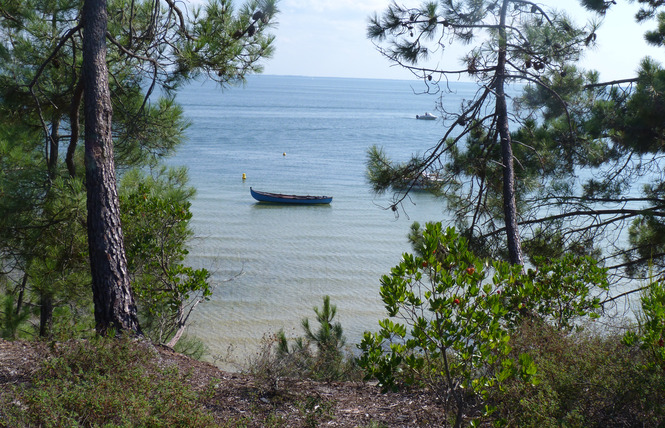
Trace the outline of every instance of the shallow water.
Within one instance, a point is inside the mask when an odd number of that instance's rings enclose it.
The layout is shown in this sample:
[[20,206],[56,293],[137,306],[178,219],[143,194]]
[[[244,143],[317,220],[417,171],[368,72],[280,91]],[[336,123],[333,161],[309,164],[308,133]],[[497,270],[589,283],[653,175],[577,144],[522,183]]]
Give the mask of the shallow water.
[[[255,351],[262,337],[283,327],[290,336],[299,334],[302,317],[314,318],[313,306],[320,306],[326,294],[338,308],[338,316],[350,344],[359,343],[363,330],[377,330],[377,320],[386,316],[379,295],[379,279],[399,262],[402,252],[411,250],[405,237],[412,222],[442,220],[443,203],[424,193],[415,193],[398,217],[388,209],[388,196],[374,196],[365,178],[365,151],[372,145],[381,145],[395,160],[407,160],[412,152],[422,152],[436,143],[442,132],[441,121],[415,121],[415,115],[433,111],[437,97],[413,93],[422,90],[420,82],[268,76],[252,76],[246,86],[222,92],[211,83],[193,84],[177,95],[193,125],[188,129],[188,140],[170,163],[189,166],[191,184],[198,189],[192,208],[195,235],[188,263],[211,270],[216,288],[213,298],[196,309],[189,332],[210,347],[212,360],[224,355],[231,346],[238,360]],[[288,206],[259,204],[250,197],[249,186],[259,190],[282,193],[330,195],[335,198],[329,206]],[[447,96],[446,101],[453,108],[474,85],[460,83],[460,92]]]

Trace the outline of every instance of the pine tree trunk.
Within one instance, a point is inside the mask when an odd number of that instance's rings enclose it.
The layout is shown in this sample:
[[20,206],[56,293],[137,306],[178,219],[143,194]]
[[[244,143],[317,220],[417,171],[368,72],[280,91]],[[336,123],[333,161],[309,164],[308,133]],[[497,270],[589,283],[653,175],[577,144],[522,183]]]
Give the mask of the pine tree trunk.
[[84,82],[82,78],[79,78],[74,93],[71,105],[70,104],[69,118],[71,130],[70,139],[66,155],[66,163],[68,171],[71,177],[76,177],[76,166],[74,160],[77,145],[79,138],[80,127],[79,120],[79,112],[81,105],[83,94],[83,86]]
[[83,9],[84,35],[83,46],[84,107],[85,127],[85,162],[88,217],[87,223],[96,329],[102,336],[112,329],[140,334],[137,311],[130,285],[120,220],[113,151],[111,128],[112,113],[106,60],[107,0],[86,0]]
[[39,336],[42,338],[48,337],[51,333],[51,329],[53,318],[53,299],[51,295],[47,293],[43,293],[40,298],[40,319]]
[[51,178],[55,177],[56,173],[57,164],[59,151],[59,139],[60,117],[57,113],[52,116],[51,122],[51,132],[48,143],[50,147],[49,152],[48,165],[49,175]]
[[504,0],[501,12],[499,34],[499,47],[496,74],[496,102],[497,128],[499,133],[503,167],[503,201],[509,259],[512,264],[524,265],[520,236],[517,223],[517,211],[515,193],[515,176],[511,137],[509,127],[507,106],[504,86],[505,82],[507,47],[506,22],[507,6],[511,2]]

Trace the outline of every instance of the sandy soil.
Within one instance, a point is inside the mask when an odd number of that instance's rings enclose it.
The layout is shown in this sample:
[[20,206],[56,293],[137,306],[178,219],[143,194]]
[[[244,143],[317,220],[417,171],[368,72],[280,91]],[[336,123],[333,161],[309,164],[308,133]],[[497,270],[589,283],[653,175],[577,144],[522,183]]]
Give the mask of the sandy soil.
[[[156,356],[161,366],[177,365],[182,373],[187,373],[188,382],[196,389],[202,389],[214,385],[214,396],[206,402],[206,407],[215,415],[221,426],[262,427],[266,426],[305,427],[319,426],[348,427],[438,427],[445,426],[444,410],[435,396],[422,391],[412,391],[382,394],[376,384],[360,382],[338,382],[328,383],[298,380],[281,380],[274,390],[267,392],[263,381],[244,374],[224,372],[211,364],[199,361],[174,352],[168,348],[156,346]],[[29,381],[43,360],[50,356],[50,345],[43,342],[5,341],[0,338],[0,393],[10,385]]]

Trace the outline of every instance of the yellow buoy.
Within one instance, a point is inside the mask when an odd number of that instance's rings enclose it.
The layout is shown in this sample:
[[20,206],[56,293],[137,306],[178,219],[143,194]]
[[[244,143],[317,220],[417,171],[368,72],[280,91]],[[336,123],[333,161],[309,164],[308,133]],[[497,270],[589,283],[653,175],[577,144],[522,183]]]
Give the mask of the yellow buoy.
[[286,153],[284,151],[283,156],[286,156]]
[[246,175],[244,172],[242,175],[242,179],[245,180],[246,180]]

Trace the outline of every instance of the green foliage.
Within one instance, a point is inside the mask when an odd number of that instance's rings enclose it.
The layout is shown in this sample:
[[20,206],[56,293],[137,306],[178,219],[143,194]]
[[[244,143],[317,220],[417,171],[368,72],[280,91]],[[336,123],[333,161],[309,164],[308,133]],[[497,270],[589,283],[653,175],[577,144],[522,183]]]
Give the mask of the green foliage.
[[538,369],[539,384],[534,386],[512,381],[507,382],[501,390],[495,389],[491,394],[491,399],[497,406],[496,421],[503,426],[512,426],[540,428],[547,427],[661,426],[665,421],[665,377],[661,368],[651,369],[652,357],[649,352],[636,346],[625,346],[614,328],[593,332],[559,331],[544,323],[530,321],[521,324],[512,341],[514,354],[527,353],[533,360]]
[[[5,295],[14,299],[13,305],[23,312],[21,305],[39,307],[45,334],[59,338],[85,337],[93,323],[83,312],[90,310],[88,259],[85,224],[85,193],[81,179],[57,177],[50,182],[35,182],[36,178],[44,175],[34,160],[18,151],[21,139],[0,143],[1,162],[9,173],[0,177],[0,185],[9,197],[0,199],[0,210],[8,214],[0,218],[0,233],[2,237],[3,271],[23,272],[5,277]],[[121,186],[122,216],[130,272],[148,335],[158,341],[167,341],[185,324],[191,308],[197,301],[208,299],[212,292],[207,271],[183,265],[187,252],[187,244],[192,235],[189,225],[191,219],[190,202],[195,190],[187,187],[187,177],[184,170],[157,168],[154,178],[135,171],[125,172]]]
[[175,352],[185,355],[189,357],[197,360],[201,360],[205,355],[209,354],[209,349],[201,339],[192,336],[184,335],[177,342],[174,348]]
[[376,146],[372,146],[367,150],[366,171],[366,176],[375,193],[382,194],[391,189],[395,191],[414,190],[424,190],[434,193],[438,193],[442,186],[451,187],[453,183],[444,183],[444,181],[439,179],[438,174],[421,170],[423,166],[420,160],[414,157],[409,162],[398,164],[391,162],[382,148]]
[[665,370],[665,281],[653,280],[642,293],[641,300],[641,311],[638,315],[638,319],[640,323],[639,328],[637,332],[629,332],[624,337],[624,342],[629,346],[638,345],[644,350],[648,352],[651,358],[648,364],[650,368]]
[[186,384],[176,368],[159,368],[154,360],[154,354],[147,344],[142,344],[126,339],[94,339],[89,341],[66,343],[56,347],[51,358],[46,361],[32,383],[14,387],[12,391],[3,395],[0,401],[1,426],[11,427],[26,426],[58,427],[65,426],[140,426],[163,427],[184,426],[201,427],[214,425],[212,418],[205,410],[198,394]]
[[601,13],[605,13],[614,2],[610,1],[602,0],[581,0],[580,2],[585,8]]
[[523,313],[530,313],[549,323],[559,330],[568,330],[574,327],[577,320],[586,317],[599,318],[601,309],[600,300],[597,292],[609,289],[607,270],[598,266],[597,262],[590,257],[573,255],[569,253],[560,258],[550,260],[538,257],[534,261],[537,269],[531,269],[517,281],[507,297],[511,301],[510,306],[517,309]]
[[[87,220],[82,175],[83,162],[82,45],[81,16],[82,0],[2,2],[0,9],[0,77],[0,196],[0,272],[9,274],[1,293],[13,296],[15,306],[31,305],[40,307],[40,334],[49,336],[57,323],[59,333],[80,331],[52,318],[55,312],[78,321],[81,308],[89,309],[90,281],[85,230]],[[274,37],[269,32],[277,12],[275,0],[250,0],[235,10],[230,0],[212,0],[203,7],[188,8],[173,2],[155,8],[155,2],[146,0],[109,0],[107,58],[113,115],[113,151],[119,175],[134,167],[157,168],[161,160],[175,151],[189,124],[175,100],[175,91],[179,85],[203,75],[224,85],[242,82],[246,74],[261,71],[261,61],[271,55]],[[138,207],[151,212],[151,221],[173,221],[174,231],[157,231],[158,224],[149,224],[147,242],[136,244],[138,227],[130,226],[134,218],[125,216],[122,222],[135,240],[133,259],[142,306],[155,325],[147,326],[162,339],[173,335],[172,325],[182,326],[192,307],[183,307],[182,302],[196,302],[209,297],[208,272],[183,266],[185,230],[190,217],[188,202],[181,198],[175,204],[158,198]],[[159,249],[162,257],[161,267],[154,257],[160,256],[155,239],[172,246]]]
[[12,295],[2,296],[2,309],[0,312],[0,338],[12,340],[20,337],[21,330],[25,328],[25,324],[28,319],[32,315],[29,307],[25,306],[19,308],[15,308],[15,301]]
[[[568,113],[567,101],[571,93],[581,89],[585,81],[570,71],[586,46],[595,39],[595,26],[580,28],[563,12],[531,2],[480,0],[457,1],[425,2],[413,8],[392,3],[383,14],[371,17],[366,35],[377,43],[379,51],[393,63],[408,69],[423,81],[423,92],[442,95],[453,90],[446,82],[465,76],[478,83],[479,90],[453,110],[438,101],[443,126],[441,135],[430,147],[403,163],[391,162],[379,147],[368,150],[367,175],[375,191],[384,192],[391,187],[394,191],[391,207],[394,211],[414,186],[394,186],[403,182],[414,183],[423,175],[436,177],[437,185],[431,189],[444,198],[455,225],[467,237],[474,250],[498,258],[506,258],[517,264],[524,264],[520,240],[530,232],[517,222],[542,213],[538,192],[547,192],[563,169],[572,174],[570,159],[580,146],[567,137],[564,143],[536,126],[543,113],[515,117],[506,104],[507,94],[511,96],[532,81],[542,90],[539,107],[547,106],[553,116]],[[448,45],[464,46],[465,53],[461,58],[435,59],[434,54],[445,57],[450,51]],[[462,67],[441,67],[454,62],[463,63]],[[566,124],[562,120],[560,137]]]
[[[601,84],[598,72],[581,70],[575,66],[581,52],[596,42],[596,23],[577,29],[565,13],[531,2],[472,1],[428,2],[413,8],[392,3],[383,14],[370,19],[367,36],[378,43],[381,54],[423,79],[425,93],[439,93],[450,89],[439,83],[464,74],[493,90],[478,92],[453,112],[439,103],[443,122],[442,137],[423,153],[404,163],[391,162],[379,147],[368,150],[368,178],[377,193],[393,188],[393,210],[412,188],[393,186],[401,180],[417,177],[421,172],[436,173],[443,183],[439,188],[456,225],[477,253],[503,259],[507,254],[514,263],[515,244],[506,246],[500,235],[505,231],[509,240],[514,237],[512,221],[504,218],[507,213],[519,213],[519,235],[528,256],[560,257],[570,252],[606,260],[615,272],[623,268],[632,276],[644,275],[649,264],[661,269],[665,264],[662,217],[663,205],[660,157],[664,149],[665,79],[661,65],[646,57],[640,65],[637,78]],[[665,15],[662,1],[641,0],[637,21],[657,18],[657,28],[646,33],[646,42],[662,46],[665,32]],[[506,77],[505,91],[516,93],[523,88],[510,122],[511,134],[498,136],[498,112],[494,107]],[[436,52],[447,53],[447,44],[474,42],[462,59],[466,66],[460,69],[442,68],[426,58]],[[616,1],[582,0],[584,8],[604,15]],[[509,140],[517,167],[511,175],[509,165],[501,156],[507,147],[500,142]],[[502,193],[505,184],[514,190],[515,205],[505,209],[513,197]],[[501,70],[498,59],[505,52],[507,69]],[[632,223],[630,241],[620,236]],[[510,88],[508,82],[521,82],[527,85]],[[651,183],[642,195],[639,187],[646,182]],[[505,26],[499,20],[500,15],[506,17]]]
[[43,335],[51,335],[52,313],[53,309],[67,303],[85,306],[90,302],[87,243],[85,239],[86,209],[83,182],[77,178],[49,177],[48,173],[40,164],[42,158],[38,154],[33,132],[22,132],[23,127],[17,125],[14,130],[9,124],[0,124],[0,165],[5,173],[0,176],[0,235],[0,271],[6,274],[2,292],[13,299],[15,307],[21,312],[23,305],[40,308],[41,322],[37,331]]
[[517,355],[512,352],[511,337],[517,326],[527,319],[539,319],[552,325],[558,330],[567,330],[575,326],[575,321],[588,315],[595,316],[599,306],[599,299],[591,295],[593,291],[607,288],[605,270],[598,268],[592,259],[569,256],[542,264],[538,269],[523,273],[521,266],[512,266],[505,262],[486,263],[469,251],[467,241],[451,229],[443,231],[440,223],[428,223],[423,230],[414,225],[411,236],[416,254],[403,254],[401,263],[393,268],[390,275],[382,276],[380,294],[390,318],[378,322],[381,328],[377,333],[365,333],[359,348],[364,352],[358,362],[370,378],[376,378],[384,390],[396,389],[401,383],[427,385],[446,397],[446,407],[456,411],[456,424],[461,423],[461,416],[474,401],[476,412],[480,403],[486,405],[482,413],[492,413],[493,408],[488,400],[490,393],[510,379],[518,379],[526,384],[536,384],[539,380],[533,358],[527,352]]
[[51,328],[51,339],[57,341],[66,341],[75,338],[79,338],[83,339],[95,336],[94,326],[93,303],[85,299],[67,301],[66,303],[56,305],[53,310],[53,318]]
[[395,180],[396,175],[392,169],[391,163],[387,158],[384,150],[377,146],[372,146],[367,150],[366,171],[366,176],[373,189],[377,193],[382,194],[389,189]]
[[312,331],[308,318],[302,319],[302,326],[305,333],[306,340],[314,344],[317,349],[317,353],[321,366],[326,367],[338,365],[342,357],[342,350],[345,344],[345,340],[341,324],[333,321],[337,312],[336,306],[330,304],[330,296],[324,296],[322,309],[315,307],[314,310],[319,327],[316,332]]
[[129,270],[132,274],[133,289],[139,306],[145,331],[154,341],[167,342],[184,325],[192,309],[198,302],[208,300],[212,293],[212,288],[208,281],[210,274],[206,269],[195,269],[183,264],[188,253],[186,245],[192,234],[189,224],[192,217],[189,200],[194,194],[193,189],[186,187],[187,177],[184,169],[162,169],[153,177],[145,175],[136,170],[127,173],[123,179],[120,200]]
[[[156,103],[141,107],[144,101],[144,95],[139,88],[119,88],[112,88],[123,93],[122,99],[112,98],[113,103],[115,140],[114,153],[116,165],[121,169],[125,169],[129,166],[136,167],[145,166],[156,167],[162,159],[174,153],[177,148],[185,138],[184,133],[191,123],[185,119],[182,107],[176,103],[173,97],[169,98],[163,97],[159,98]],[[137,111],[142,112],[137,116]]]
[[594,240],[589,237],[583,237],[573,242],[568,242],[567,238],[561,231],[563,227],[562,222],[556,221],[545,222],[542,227],[535,229],[531,238],[525,239],[524,244],[525,253],[528,253],[531,264],[538,265],[537,260],[546,260],[559,258],[567,254],[581,257],[588,256],[586,257],[600,258],[603,254],[594,244]]
[[322,309],[315,306],[314,310],[319,327],[316,331],[313,331],[308,318],[302,319],[302,326],[305,336],[294,339],[294,345],[289,349],[288,340],[282,329],[277,334],[277,353],[275,357],[298,367],[299,376],[320,380],[330,381],[348,378],[353,367],[353,363],[344,353],[345,340],[341,324],[334,321],[337,311],[336,305],[330,305],[330,296],[324,296]]
[[648,31],[645,34],[645,40],[649,43],[656,46],[661,46],[665,45],[665,12],[660,12],[657,16],[658,25],[656,30]]
[[263,71],[259,60],[272,56],[274,36],[268,33],[278,12],[276,0],[248,0],[236,11],[231,0],[215,0],[207,3],[201,8],[193,9],[192,31],[194,38],[180,40],[176,71],[167,84],[178,83],[182,78],[190,79],[202,74],[225,85],[225,84],[242,82],[246,74]]
[[665,72],[661,65],[646,57],[641,63],[639,72],[637,85],[623,108],[623,120],[615,124],[615,138],[628,148],[632,149],[636,154],[653,153],[662,153],[665,149],[665,121],[662,117],[665,113]]
[[[542,179],[547,185],[539,190],[537,197],[541,202],[533,206],[536,210],[544,205],[552,215],[541,219],[542,214],[536,211],[524,215],[535,218],[528,223],[536,225],[532,239],[536,252],[544,246],[540,244],[551,240],[550,249],[583,253],[605,259],[608,266],[616,265],[615,269],[624,268],[629,276],[646,278],[648,265],[663,268],[665,255],[662,229],[663,187],[659,158],[664,149],[665,73],[660,64],[646,57],[640,64],[637,78],[632,82],[603,84],[598,82],[598,74],[569,67],[564,78],[554,72],[541,76],[556,93],[537,85],[527,87],[519,105],[524,111],[544,117],[541,125],[519,131],[521,141],[528,141],[530,146],[546,149],[537,151],[543,160]],[[613,249],[612,243],[619,240],[624,244]],[[629,229],[628,239],[620,235]],[[558,206],[558,213],[551,210],[552,205]],[[560,107],[565,100],[565,111]]]
[[344,351],[345,341],[341,324],[333,321],[336,315],[336,306],[331,304],[329,296],[325,296],[322,308],[315,307],[316,318],[319,325],[314,331],[307,317],[301,321],[304,335],[293,339],[288,338],[282,329],[275,334],[264,337],[257,353],[251,359],[245,370],[254,377],[264,393],[275,394],[279,390],[280,382],[286,379],[300,379],[304,378],[324,381],[328,382],[338,380],[349,380],[359,377],[355,359]]
[[363,352],[359,363],[370,377],[376,377],[384,390],[396,389],[400,381],[408,384],[423,383],[432,387],[444,396],[454,396],[454,402],[446,401],[447,409],[456,408],[458,425],[462,412],[466,407],[467,391],[482,397],[487,395],[490,387],[513,376],[522,375],[525,381],[533,381],[532,367],[528,364],[523,366],[510,358],[509,331],[506,324],[502,322],[511,311],[501,293],[515,284],[521,268],[502,263],[495,264],[496,273],[490,283],[482,284],[489,267],[467,250],[467,242],[460,238],[453,229],[441,231],[441,224],[429,223],[422,234],[421,249],[422,257],[404,253],[402,262],[381,279],[381,296],[390,317],[404,320],[405,324],[386,319],[379,322],[381,329],[377,334],[366,333],[360,345]]
[[[665,241],[662,236],[665,236],[665,219],[650,212],[646,212],[638,218],[634,219],[629,229],[628,238],[633,248],[625,254],[624,259],[628,264],[627,271],[633,276],[640,274],[645,277],[647,276],[649,271],[662,271],[665,267],[665,260],[663,260],[663,254],[665,254]],[[665,193],[665,184],[660,184],[657,190],[650,186],[644,190],[647,194],[656,198],[662,198]]]

